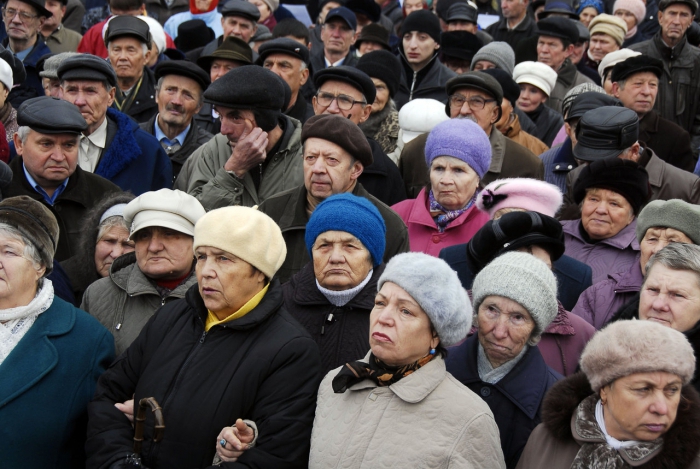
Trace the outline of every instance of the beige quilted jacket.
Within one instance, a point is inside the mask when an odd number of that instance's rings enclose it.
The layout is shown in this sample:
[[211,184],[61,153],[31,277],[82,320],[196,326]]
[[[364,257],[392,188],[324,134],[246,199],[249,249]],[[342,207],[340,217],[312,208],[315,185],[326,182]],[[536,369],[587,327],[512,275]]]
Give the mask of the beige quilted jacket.
[[309,469],[351,468],[364,469],[390,468],[433,469],[459,468],[504,469],[505,465],[500,443],[499,432],[490,409],[485,402],[446,371],[444,359],[436,358],[419,370],[388,387],[378,387],[368,379],[348,388],[344,394],[334,394],[331,383],[339,369],[329,372],[320,385],[311,443]]

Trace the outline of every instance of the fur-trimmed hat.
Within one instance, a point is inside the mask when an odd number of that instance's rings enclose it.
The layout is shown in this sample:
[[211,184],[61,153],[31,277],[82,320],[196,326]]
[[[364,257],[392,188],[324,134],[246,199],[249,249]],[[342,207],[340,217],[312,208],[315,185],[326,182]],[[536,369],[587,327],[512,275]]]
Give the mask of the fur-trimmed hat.
[[391,282],[397,285],[407,292],[420,306],[429,318],[440,340],[441,345],[448,347],[456,344],[465,338],[471,327],[472,321],[472,310],[466,290],[462,286],[457,274],[444,260],[423,253],[412,252],[395,255],[388,263],[378,282],[379,291],[385,282]]
[[647,170],[635,162],[614,157],[594,161],[582,169],[573,187],[573,196],[576,204],[580,204],[584,199],[588,189],[593,188],[607,189],[622,195],[632,207],[635,214],[638,214],[641,208],[649,199],[651,193]]
[[596,393],[603,387],[620,378],[636,373],[664,371],[679,376],[684,385],[689,383],[695,373],[696,361],[693,349],[684,334],[671,328],[651,321],[626,320],[612,323],[595,334],[583,351],[580,361],[581,368]]
[[543,181],[527,178],[508,178],[493,181],[482,190],[476,200],[477,207],[488,214],[491,220],[497,211],[503,208],[515,208],[538,212],[549,216],[553,218],[563,203],[563,195],[557,186]]
[[700,244],[700,206],[678,199],[673,199],[669,200],[658,200],[652,201],[643,208],[638,217],[636,229],[637,240],[641,242],[645,235],[648,229],[655,227],[673,228],[683,233],[690,238],[694,244]]

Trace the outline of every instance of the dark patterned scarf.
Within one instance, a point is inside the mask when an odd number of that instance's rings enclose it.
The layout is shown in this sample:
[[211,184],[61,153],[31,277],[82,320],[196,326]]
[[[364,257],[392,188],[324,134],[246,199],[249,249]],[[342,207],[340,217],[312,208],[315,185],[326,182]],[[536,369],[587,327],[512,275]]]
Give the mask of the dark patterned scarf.
[[438,203],[434,197],[432,189],[430,190],[428,195],[429,201],[429,211],[438,228],[440,233],[444,232],[449,223],[467,211],[474,203],[477,196],[478,190],[464,208],[456,210],[447,210]]
[[368,362],[357,361],[350,363],[346,363],[332,381],[332,385],[335,393],[344,393],[349,387],[366,379],[368,379],[376,383],[378,387],[388,386],[411,374],[432,360],[437,354],[428,354],[415,362],[410,364],[397,367],[387,365],[377,358],[371,353]]

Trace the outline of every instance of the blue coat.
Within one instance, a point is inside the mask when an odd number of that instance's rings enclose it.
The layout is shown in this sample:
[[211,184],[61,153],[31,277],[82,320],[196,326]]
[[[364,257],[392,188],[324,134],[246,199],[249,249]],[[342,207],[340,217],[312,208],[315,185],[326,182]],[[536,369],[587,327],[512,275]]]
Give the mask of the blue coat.
[[98,378],[114,358],[114,337],[95,319],[55,296],[52,305],[40,315],[14,349],[0,366],[0,466],[7,468],[68,468],[85,467],[84,450],[88,402],[92,399]]
[[547,366],[537,347],[529,347],[522,359],[504,378],[494,385],[482,382],[479,376],[477,365],[478,334],[474,334],[461,344],[449,349],[446,361],[447,371],[478,395],[488,404],[493,414],[501,436],[501,444],[508,469],[515,468],[532,430],[541,422],[541,404],[546,393],[562,376]]

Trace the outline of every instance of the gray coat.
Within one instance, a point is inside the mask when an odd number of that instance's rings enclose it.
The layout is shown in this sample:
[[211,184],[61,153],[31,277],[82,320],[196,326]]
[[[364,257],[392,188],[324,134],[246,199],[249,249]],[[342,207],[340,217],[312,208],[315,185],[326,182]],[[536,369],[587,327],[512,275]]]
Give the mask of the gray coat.
[[567,92],[576,86],[585,83],[593,83],[593,81],[578,71],[577,67],[567,58],[559,71],[556,83],[546,103],[550,107],[560,113],[562,113],[562,102]]

